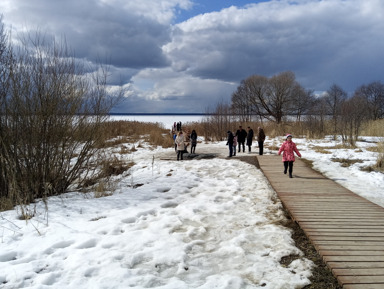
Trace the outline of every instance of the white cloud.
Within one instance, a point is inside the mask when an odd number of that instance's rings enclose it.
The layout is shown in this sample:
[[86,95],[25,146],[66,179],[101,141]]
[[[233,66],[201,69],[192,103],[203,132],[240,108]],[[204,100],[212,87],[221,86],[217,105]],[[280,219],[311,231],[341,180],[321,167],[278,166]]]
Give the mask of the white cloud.
[[191,73],[211,78],[215,77],[227,80],[238,81],[252,74],[263,74],[270,75],[286,70],[293,70],[299,77],[309,73],[313,76],[306,85],[314,85],[326,75],[331,75],[333,79],[328,79],[328,83],[336,82],[340,79],[342,84],[351,88],[356,84],[361,74],[358,70],[353,69],[353,74],[344,80],[342,75],[344,70],[349,71],[353,67],[363,67],[368,68],[372,63],[366,61],[365,56],[374,54],[377,58],[381,55],[377,48],[384,49],[384,43],[381,36],[384,23],[378,15],[384,11],[384,3],[377,1],[370,2],[359,0],[351,1],[298,1],[294,4],[290,1],[275,1],[251,5],[241,9],[234,7],[227,8],[221,11],[197,16],[175,26],[171,42],[163,46],[163,50],[171,60],[174,67],[187,67]]

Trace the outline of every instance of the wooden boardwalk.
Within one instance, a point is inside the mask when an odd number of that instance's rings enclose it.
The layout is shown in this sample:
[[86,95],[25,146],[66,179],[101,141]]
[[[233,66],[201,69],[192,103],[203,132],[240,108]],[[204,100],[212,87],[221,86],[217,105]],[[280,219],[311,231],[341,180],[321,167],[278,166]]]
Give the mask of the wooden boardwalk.
[[294,164],[292,179],[283,174],[283,166],[280,155],[264,155],[257,157],[261,169],[278,195],[286,209],[303,230],[344,289],[384,289],[384,208],[373,203],[355,194],[331,180],[326,178],[308,167],[298,158]]

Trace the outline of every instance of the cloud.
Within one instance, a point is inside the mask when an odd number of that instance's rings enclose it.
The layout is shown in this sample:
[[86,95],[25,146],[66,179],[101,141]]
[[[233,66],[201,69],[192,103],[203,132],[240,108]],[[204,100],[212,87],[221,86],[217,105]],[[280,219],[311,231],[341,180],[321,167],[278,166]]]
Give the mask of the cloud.
[[215,107],[217,103],[227,99],[237,87],[236,83],[225,82],[211,79],[204,79],[196,77],[183,73],[176,72],[169,68],[164,69],[147,69],[140,72],[132,78],[132,85],[128,96],[118,109],[123,112],[134,112],[133,108],[138,109],[137,111],[155,112],[182,113],[195,113],[204,112]]
[[[253,74],[272,75],[287,70],[293,70],[299,79],[306,80],[304,84],[314,89],[328,89],[327,85],[338,82],[347,89],[354,89],[356,84],[377,77],[374,62],[381,57],[381,52],[384,48],[384,40],[381,36],[384,26],[381,16],[384,10],[383,1],[370,1],[354,0],[350,1],[299,1],[295,4],[291,1],[274,1],[250,5],[242,8],[232,7],[216,12],[197,16],[175,26],[173,30],[172,41],[163,47],[174,68],[183,67],[190,75],[237,82]],[[360,68],[364,70],[363,77]]]
[[[173,24],[182,11],[196,7],[198,1],[180,0],[81,0],[54,1],[50,0],[16,0],[0,2],[0,10],[4,12],[4,22],[10,24],[15,31],[37,27],[59,37],[64,36],[79,58],[91,62],[102,59],[111,64],[111,83],[116,85],[122,82],[129,84],[129,95],[119,109],[124,112],[144,112],[149,110],[159,112],[201,112],[221,100],[229,101],[239,82],[253,74],[269,76],[289,70],[294,72],[299,82],[308,89],[323,91],[335,83],[350,93],[360,85],[379,80],[383,81],[384,68],[380,63],[384,49],[383,29],[384,0],[301,0],[297,1],[279,0],[250,4],[240,7],[233,6],[222,9],[218,6],[215,12],[200,14],[178,24]],[[231,1],[234,5],[241,2]]]
[[176,7],[188,7],[188,1],[184,0],[159,1],[155,0],[137,1],[122,1],[72,0],[60,1],[36,0],[32,2],[28,0],[17,0],[13,8],[8,5],[2,5],[7,12],[4,20],[12,23],[14,30],[37,29],[61,37],[65,36],[68,43],[75,51],[77,57],[94,60],[108,58],[112,66],[138,68],[167,66],[167,62],[160,47],[170,40],[169,29],[169,24],[173,17]]

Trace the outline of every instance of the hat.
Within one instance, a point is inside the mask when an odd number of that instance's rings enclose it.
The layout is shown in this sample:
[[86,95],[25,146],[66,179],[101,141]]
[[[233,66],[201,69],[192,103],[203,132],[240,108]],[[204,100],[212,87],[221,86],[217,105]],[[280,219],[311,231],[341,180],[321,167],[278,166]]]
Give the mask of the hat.
[[290,134],[286,134],[286,139],[289,137],[293,138],[292,137],[292,135]]
[[228,134],[232,132],[231,131],[227,131]]

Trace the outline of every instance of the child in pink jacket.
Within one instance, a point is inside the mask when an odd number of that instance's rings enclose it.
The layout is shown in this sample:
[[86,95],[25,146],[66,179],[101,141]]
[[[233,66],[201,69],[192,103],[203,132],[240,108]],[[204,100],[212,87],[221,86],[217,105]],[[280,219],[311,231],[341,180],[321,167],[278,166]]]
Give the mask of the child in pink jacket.
[[289,177],[292,178],[293,167],[293,163],[295,160],[294,152],[300,157],[302,156],[301,155],[297,148],[295,143],[293,142],[292,141],[292,135],[287,133],[286,137],[286,141],[284,141],[280,148],[278,152],[279,156],[282,152],[283,154],[282,160],[284,163],[284,174],[288,173],[287,172],[288,166],[289,168]]

